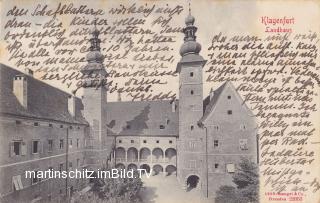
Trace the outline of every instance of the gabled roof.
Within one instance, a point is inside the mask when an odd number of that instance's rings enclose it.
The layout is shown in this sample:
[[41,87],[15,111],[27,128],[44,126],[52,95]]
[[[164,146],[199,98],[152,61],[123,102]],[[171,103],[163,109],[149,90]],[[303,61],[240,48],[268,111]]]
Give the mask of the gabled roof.
[[[43,82],[12,68],[7,66],[3,64],[0,64],[0,114],[4,115],[19,116],[28,117],[38,119],[45,119],[58,121],[72,123],[83,124],[87,124],[81,113],[82,108],[83,110],[83,105],[80,99],[76,97],[76,107],[75,118],[68,112],[68,100],[69,94],[59,89],[49,85]],[[13,80],[16,75],[21,75],[26,77],[27,81],[27,108],[23,107],[19,102],[13,92]]]
[[214,109],[221,95],[226,88],[231,88],[235,94],[239,101],[239,102],[243,103],[243,104],[250,114],[252,114],[251,110],[249,109],[243,101],[241,97],[238,93],[233,85],[230,81],[227,81],[224,83],[218,88],[213,92],[213,96],[210,100],[210,95],[204,99],[203,106],[204,112],[203,117],[199,120],[199,124],[203,123],[208,117]]
[[175,112],[172,112],[172,103],[168,100],[158,101],[145,101],[115,102],[111,102],[107,103],[107,117],[108,135],[119,135],[142,136],[178,136],[178,107],[175,108]]

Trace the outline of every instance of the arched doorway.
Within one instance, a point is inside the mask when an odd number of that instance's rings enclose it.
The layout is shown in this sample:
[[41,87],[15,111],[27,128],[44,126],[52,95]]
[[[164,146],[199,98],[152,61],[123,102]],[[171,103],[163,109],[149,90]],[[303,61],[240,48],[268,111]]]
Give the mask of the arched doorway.
[[119,162],[125,162],[126,160],[125,161],[126,157],[126,153],[124,148],[123,147],[119,147],[117,148],[116,149],[116,160]]
[[192,189],[197,187],[200,179],[197,175],[192,175],[188,177],[187,180],[187,187],[188,189]]
[[128,170],[136,170],[137,169],[137,165],[132,163],[128,165]]
[[153,157],[152,158],[153,162],[158,162],[162,160],[163,158],[163,154],[164,156],[163,150],[159,148],[155,148],[154,150],[153,148],[152,155]]
[[150,173],[150,166],[148,164],[144,164],[140,166],[140,169],[144,169],[146,170],[142,171],[142,173],[146,173],[144,172]]
[[144,162],[142,161],[148,161],[148,160],[150,157],[151,153],[150,149],[146,148],[142,148],[140,151],[140,161]]
[[138,160],[138,150],[136,148],[132,147],[130,147],[127,151],[127,161],[130,162],[137,162]]
[[153,167],[153,171],[155,175],[160,174],[158,173],[163,172],[163,167],[160,165],[154,165]]
[[117,165],[116,163],[116,168],[119,169],[125,169],[126,168],[124,164],[120,163],[118,163]]
[[171,175],[175,173],[176,171],[176,167],[172,165],[168,165],[166,168],[167,175]]

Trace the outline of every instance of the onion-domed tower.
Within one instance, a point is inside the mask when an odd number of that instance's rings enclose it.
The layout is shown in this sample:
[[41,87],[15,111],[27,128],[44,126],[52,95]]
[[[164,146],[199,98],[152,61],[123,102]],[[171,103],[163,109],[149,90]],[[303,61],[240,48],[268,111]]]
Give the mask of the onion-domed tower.
[[190,181],[195,184],[201,184],[202,171],[201,170],[203,162],[202,158],[203,152],[204,132],[197,124],[200,119],[203,115],[203,92],[202,69],[206,62],[200,54],[201,46],[196,40],[196,35],[197,27],[194,26],[195,18],[191,15],[190,8],[189,11],[189,15],[186,17],[185,22],[186,26],[183,30],[185,36],[184,41],[180,49],[181,59],[177,65],[177,71],[179,74],[179,138],[177,144],[178,159],[177,162],[177,172],[178,180],[185,186],[190,185]]
[[105,123],[107,118],[106,116],[107,110],[106,112],[107,98],[106,96],[107,92],[106,81],[107,73],[103,64],[104,58],[100,51],[100,45],[101,41],[99,38],[99,32],[96,27],[91,32],[92,36],[89,41],[90,41],[90,46],[89,51],[86,57],[88,62],[81,71],[85,75],[83,82],[83,98],[82,100],[84,107],[83,113],[86,120],[89,122],[90,128],[89,136],[86,140],[86,146],[89,148],[86,153],[86,162],[90,167],[90,168],[95,170],[103,167],[107,164],[104,160],[108,157],[109,149],[108,151],[107,131]]

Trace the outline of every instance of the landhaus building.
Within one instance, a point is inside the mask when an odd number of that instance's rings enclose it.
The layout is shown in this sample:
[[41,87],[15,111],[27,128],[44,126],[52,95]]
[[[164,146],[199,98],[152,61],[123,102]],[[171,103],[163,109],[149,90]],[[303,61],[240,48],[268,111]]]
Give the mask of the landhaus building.
[[[140,168],[153,171],[153,175],[175,175],[183,188],[199,188],[204,196],[211,197],[220,186],[232,184],[232,177],[242,156],[257,161],[257,128],[254,116],[242,99],[231,82],[225,82],[215,90],[211,90],[209,95],[203,97],[203,69],[207,61],[200,55],[201,46],[196,40],[195,18],[189,14],[185,20],[184,41],[180,50],[181,58],[175,70],[179,73],[179,100],[169,101],[123,101],[119,98],[117,102],[107,102],[107,89],[103,86],[98,88],[90,85],[97,81],[89,76],[83,81],[86,85],[82,98],[78,98],[33,78],[32,74],[23,73],[2,64],[0,86],[1,106],[0,123],[1,127],[0,146],[0,193],[2,202],[57,202],[64,196],[69,196],[76,190],[80,190],[87,185],[88,180],[80,179],[67,180],[61,179],[26,179],[23,174],[27,170],[37,171],[46,169],[63,170],[87,168],[96,170],[102,168],[116,167],[129,169]],[[80,71],[85,75],[95,74],[100,80],[107,80],[108,67],[103,66],[103,56],[100,50],[99,30],[93,29],[90,50],[87,56],[87,65]]]

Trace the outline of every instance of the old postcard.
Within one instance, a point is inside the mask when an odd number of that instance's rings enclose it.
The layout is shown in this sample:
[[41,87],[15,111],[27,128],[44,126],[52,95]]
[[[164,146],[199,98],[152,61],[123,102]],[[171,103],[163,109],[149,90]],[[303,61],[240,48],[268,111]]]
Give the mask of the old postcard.
[[320,38],[320,0],[138,0],[134,1],[100,0],[1,0],[0,5],[1,10],[0,73],[0,203],[20,202],[129,203],[279,203],[285,202],[320,203],[320,96],[320,58],[319,54]]

